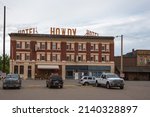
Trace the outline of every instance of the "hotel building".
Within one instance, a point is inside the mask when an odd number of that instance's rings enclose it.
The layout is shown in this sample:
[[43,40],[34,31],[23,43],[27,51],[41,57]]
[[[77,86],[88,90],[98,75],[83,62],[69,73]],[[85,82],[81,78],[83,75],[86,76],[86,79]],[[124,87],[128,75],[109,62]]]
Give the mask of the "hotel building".
[[114,72],[114,37],[104,36],[85,36],[65,35],[61,35],[39,34],[31,34],[15,33],[11,33],[10,35],[9,33],[10,39],[10,73],[16,73],[20,74],[23,78],[24,79],[46,79],[50,74],[57,73],[63,77],[63,79],[68,78],[77,78],[81,76],[82,75],[98,75],[102,72]]

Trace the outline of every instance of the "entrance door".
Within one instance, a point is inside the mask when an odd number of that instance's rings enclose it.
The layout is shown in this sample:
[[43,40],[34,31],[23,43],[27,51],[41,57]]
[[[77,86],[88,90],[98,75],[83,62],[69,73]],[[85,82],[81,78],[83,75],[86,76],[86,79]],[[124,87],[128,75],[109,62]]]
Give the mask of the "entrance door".
[[28,66],[28,79],[31,79],[32,74],[31,73],[31,66]]

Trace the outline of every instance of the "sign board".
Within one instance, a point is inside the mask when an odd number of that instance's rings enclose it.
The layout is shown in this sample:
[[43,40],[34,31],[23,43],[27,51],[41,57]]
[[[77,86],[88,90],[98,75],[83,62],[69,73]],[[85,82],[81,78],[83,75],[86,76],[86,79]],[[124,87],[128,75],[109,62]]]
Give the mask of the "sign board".
[[18,33],[29,34],[37,34],[38,33],[37,28],[29,28],[27,29],[19,30]]
[[88,30],[86,30],[86,32],[85,36],[99,36],[99,34],[95,32]]
[[59,28],[51,27],[50,30],[50,34],[53,35],[70,35],[75,36],[76,34],[76,29],[68,28]]

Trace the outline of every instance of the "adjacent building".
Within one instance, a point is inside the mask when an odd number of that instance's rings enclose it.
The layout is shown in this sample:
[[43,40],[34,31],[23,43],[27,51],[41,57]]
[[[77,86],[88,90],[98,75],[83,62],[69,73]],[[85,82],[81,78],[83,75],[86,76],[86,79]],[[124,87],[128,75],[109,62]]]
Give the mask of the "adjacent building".
[[[127,80],[150,80],[150,50],[134,50],[133,48],[132,52],[130,52],[123,56],[123,72],[125,76],[124,78]],[[115,65],[116,71],[119,75],[120,71],[120,56],[116,56],[118,57],[115,57]]]
[[61,75],[64,79],[67,78],[77,78],[81,76],[82,75],[98,75],[102,72],[114,72],[114,37],[104,36],[87,36],[65,35],[61,35],[39,34],[29,34],[15,33],[11,33],[10,35],[9,33],[10,39],[10,72],[13,73],[17,73],[21,75],[24,79],[42,79],[47,78],[50,74],[57,73]]

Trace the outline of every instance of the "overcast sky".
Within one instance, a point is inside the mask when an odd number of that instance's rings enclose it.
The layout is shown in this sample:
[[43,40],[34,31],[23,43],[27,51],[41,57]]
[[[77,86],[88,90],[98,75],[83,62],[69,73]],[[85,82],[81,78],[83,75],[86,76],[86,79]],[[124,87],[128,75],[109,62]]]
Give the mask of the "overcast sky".
[[[3,44],[3,10],[4,4],[7,8],[7,12],[6,18],[7,16],[6,39],[6,53],[9,54],[10,48],[10,39],[8,33],[16,32],[21,29],[37,27],[39,33],[49,34],[50,27],[71,28],[77,28],[77,35],[84,35],[87,29],[96,32],[101,36],[111,36],[124,35],[124,54],[128,52],[132,51],[132,49],[150,49],[150,0],[0,0],[0,54],[2,54]],[[120,37],[115,39],[115,55],[120,55]]]

